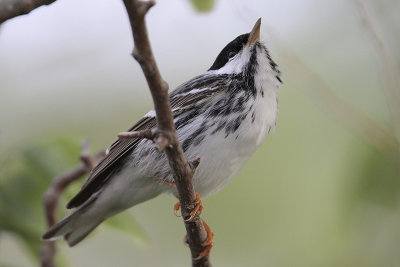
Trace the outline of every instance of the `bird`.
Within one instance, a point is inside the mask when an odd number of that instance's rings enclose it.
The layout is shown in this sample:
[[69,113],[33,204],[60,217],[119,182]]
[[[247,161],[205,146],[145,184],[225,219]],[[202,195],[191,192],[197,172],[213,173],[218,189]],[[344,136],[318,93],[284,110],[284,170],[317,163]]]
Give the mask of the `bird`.
[[[275,129],[278,115],[278,94],[281,83],[281,74],[276,63],[272,59],[266,46],[260,39],[261,18],[259,18],[250,32],[240,35],[230,42],[222,49],[209,69],[204,73],[195,77],[179,86],[169,93],[170,102],[177,134],[187,159],[201,158],[192,180],[195,191],[203,198],[213,194],[225,187],[237,174],[269,134],[271,129]],[[74,209],[70,214],[47,230],[42,237],[45,240],[52,240],[63,236],[70,247],[77,244],[106,219],[127,209],[164,193],[168,193],[176,196],[177,192],[173,185],[174,180],[165,154],[157,150],[151,140],[135,138],[117,139],[107,150],[105,158],[94,168],[80,190],[67,204],[67,209]],[[156,128],[156,112],[152,110],[127,131],[137,131]]]

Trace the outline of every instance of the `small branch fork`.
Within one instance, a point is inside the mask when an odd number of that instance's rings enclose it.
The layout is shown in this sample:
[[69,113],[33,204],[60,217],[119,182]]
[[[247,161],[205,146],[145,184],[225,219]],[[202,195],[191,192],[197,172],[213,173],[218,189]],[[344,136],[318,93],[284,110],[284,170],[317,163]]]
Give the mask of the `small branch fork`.
[[156,147],[160,152],[164,150],[169,144],[169,141],[172,137],[168,131],[162,131],[157,128],[153,129],[147,129],[138,131],[128,132],[122,132],[118,134],[118,139],[123,140],[133,138],[142,138],[151,140],[155,143]]
[[48,5],[56,1],[57,0],[1,0],[0,3],[0,24],[4,22],[9,19],[22,15],[28,14],[29,13],[33,10],[39,7],[44,5]]
[[[48,229],[49,228],[56,223],[56,212],[59,200],[61,195],[68,186],[73,182],[83,177],[91,171],[105,156],[105,151],[101,151],[92,157],[90,155],[90,147],[88,142],[83,142],[81,145],[82,151],[80,155],[80,163],[72,169],[58,176],[54,181],[52,185],[45,193],[43,197],[43,202]],[[55,241],[44,241],[40,256],[41,266],[44,267],[54,267],[54,258],[56,251]]]
[[208,240],[206,231],[203,222],[197,213],[191,220],[186,220],[191,217],[190,213],[197,205],[196,194],[192,182],[192,178],[196,167],[199,163],[199,158],[190,164],[187,162],[177,136],[174,123],[168,95],[168,85],[162,78],[155,61],[148,36],[145,21],[145,16],[149,9],[155,5],[155,1],[123,0],[128,14],[132,30],[134,41],[134,47],[132,55],[139,63],[146,78],[153,99],[157,122],[157,129],[152,131],[148,130],[130,133],[119,133],[120,138],[147,138],[155,141],[157,148],[161,151],[165,151],[171,168],[181,204],[181,211],[184,221],[187,233],[187,238],[192,257],[192,266],[211,266],[208,255],[200,256],[203,251],[208,245],[203,243]]

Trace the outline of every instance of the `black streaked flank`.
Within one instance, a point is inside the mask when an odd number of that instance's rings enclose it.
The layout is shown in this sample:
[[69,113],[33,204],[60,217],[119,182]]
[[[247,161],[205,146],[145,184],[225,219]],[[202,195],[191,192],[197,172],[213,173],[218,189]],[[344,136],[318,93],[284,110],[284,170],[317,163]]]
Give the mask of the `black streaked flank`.
[[195,145],[195,146],[200,144],[201,142],[205,137],[205,135],[201,135],[208,129],[207,121],[206,119],[190,136],[183,141],[182,146],[184,151],[188,150],[187,149],[191,144]]
[[219,122],[219,123],[215,129],[211,132],[211,136],[212,135],[222,130],[225,126],[227,122],[228,121],[221,121],[223,122]]
[[184,126],[191,122],[199,115],[200,109],[194,109],[185,116],[180,117],[175,123],[175,126],[177,130],[182,128]]
[[255,113],[253,110],[251,117],[252,118],[251,122],[254,123],[255,119]]
[[193,146],[195,146],[200,145],[206,136],[207,135],[201,135],[197,137],[193,140]]

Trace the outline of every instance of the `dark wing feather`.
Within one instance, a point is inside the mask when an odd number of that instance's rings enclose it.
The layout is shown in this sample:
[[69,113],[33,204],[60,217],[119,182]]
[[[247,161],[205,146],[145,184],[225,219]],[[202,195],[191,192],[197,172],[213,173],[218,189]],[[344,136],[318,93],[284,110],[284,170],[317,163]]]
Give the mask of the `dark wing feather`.
[[[104,185],[112,175],[115,172],[119,169],[116,165],[123,164],[123,160],[136,146],[140,139],[136,138],[130,138],[132,139],[121,140],[117,139],[109,148],[109,151],[105,158],[92,170],[88,178],[83,185],[80,191],[68,202],[67,207],[68,209],[80,206],[82,204],[88,199]],[[145,117],[140,120],[132,127],[127,131],[136,131],[153,128],[155,126],[156,122],[155,118]]]
[[[76,196],[67,204],[67,208],[72,208],[80,206],[104,185],[115,173],[119,171],[119,166],[123,165],[127,156],[134,150],[140,139],[135,138],[124,140],[117,140],[109,147],[109,151],[105,158],[92,170],[88,178]],[[170,99],[171,107],[173,111],[174,117],[182,113],[191,108],[196,104],[204,101],[213,95],[226,89],[228,85],[224,75],[219,76],[201,75],[176,88],[170,95]],[[154,117],[145,117],[140,120],[132,127],[127,131],[137,131],[147,129],[153,129],[156,125],[156,121]]]

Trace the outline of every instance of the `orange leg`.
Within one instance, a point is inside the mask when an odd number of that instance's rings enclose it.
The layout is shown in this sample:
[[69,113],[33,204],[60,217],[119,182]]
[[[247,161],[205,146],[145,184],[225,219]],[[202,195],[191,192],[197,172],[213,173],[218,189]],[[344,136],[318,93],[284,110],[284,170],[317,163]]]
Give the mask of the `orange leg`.
[[[202,219],[203,225],[207,233],[207,239],[203,242],[202,246],[204,246],[203,250],[195,260],[201,259],[209,254],[214,244],[214,234],[208,224],[203,220]],[[196,204],[194,208],[190,213],[190,217],[184,221],[191,221],[195,215],[200,215],[204,209],[202,202],[200,198],[200,196],[196,191]],[[180,202],[177,202],[174,206],[174,214],[179,217],[178,213],[177,213],[181,206]],[[188,244],[187,235],[185,235],[184,242],[186,244]]]
[[214,234],[208,224],[203,220],[202,220],[204,227],[207,233],[207,240],[201,245],[205,246],[205,247],[198,257],[193,260],[197,260],[209,255],[210,252],[214,244]]
[[[209,255],[209,254],[214,244],[214,234],[208,224],[203,220],[202,220],[204,228],[207,233],[207,239],[203,242],[202,246],[204,246],[205,247],[198,257],[193,260],[197,260]],[[190,213],[190,217],[184,221],[191,221],[195,215],[200,215],[204,209],[199,193],[196,192],[196,203],[194,208]],[[174,182],[167,181],[156,178],[155,179],[156,181],[164,184],[176,189],[176,186]],[[177,217],[181,217],[177,213],[181,206],[180,202],[177,202],[174,206],[174,213]],[[185,235],[184,242],[187,246],[188,244],[187,235]]]
[[[202,204],[202,202],[200,198],[200,196],[196,191],[196,204],[194,208],[190,213],[190,217],[184,221],[191,221],[195,215],[200,215],[204,208]],[[177,217],[181,217],[177,214],[177,212],[180,208],[181,205],[180,202],[177,202],[174,206],[174,213]]]
[[181,205],[179,201],[174,205],[174,213],[176,217],[181,217],[181,215],[178,215],[178,210],[180,209],[180,205]]
[[[202,219],[203,225],[207,233],[207,238],[202,244],[202,246],[206,247],[203,250],[199,255],[198,257],[194,258],[194,260],[198,260],[208,255],[209,255],[210,252],[214,244],[213,238],[214,240],[214,234],[208,224],[203,220]],[[189,246],[187,235],[186,234],[183,241],[186,246]]]
[[[200,215],[204,208],[202,204],[202,202],[200,198],[200,196],[196,191],[196,205],[192,211],[190,213],[190,218],[186,220],[189,221],[193,219],[193,218],[196,214]],[[176,186],[174,182],[172,182],[155,178],[155,181],[169,186],[175,189],[176,189]],[[180,202],[177,202],[174,206],[174,214],[178,217],[180,217],[177,212],[179,210],[181,205]]]
[[[176,184],[173,182],[168,181],[159,179],[157,178],[155,178],[155,181],[166,185],[172,187],[170,188],[176,189]],[[177,202],[174,206],[174,212],[175,216],[179,217],[182,215],[178,215],[177,211],[180,209],[180,202]]]

